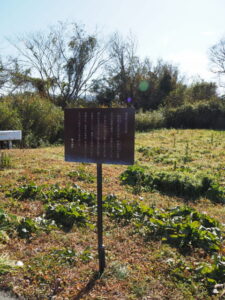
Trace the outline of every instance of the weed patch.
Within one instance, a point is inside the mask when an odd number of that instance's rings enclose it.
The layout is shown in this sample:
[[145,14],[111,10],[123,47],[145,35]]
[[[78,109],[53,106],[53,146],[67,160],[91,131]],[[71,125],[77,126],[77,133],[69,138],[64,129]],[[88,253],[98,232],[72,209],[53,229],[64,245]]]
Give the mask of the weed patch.
[[48,219],[55,221],[56,225],[60,227],[66,232],[71,230],[74,224],[78,226],[83,226],[87,225],[89,220],[87,207],[85,205],[72,203],[68,203],[66,204],[52,204],[47,206],[46,209],[45,217]]
[[11,168],[12,166],[12,159],[10,155],[4,152],[3,152],[1,153],[0,154],[0,169],[2,169]]
[[71,187],[61,187],[58,185],[54,185],[47,189],[44,193],[44,199],[51,203],[60,201],[63,202],[77,202],[91,206],[95,205],[96,201],[96,197],[95,194],[84,191],[77,186]]
[[89,183],[94,183],[95,179],[95,177],[90,173],[82,167],[78,168],[77,170],[71,171],[68,173],[68,177],[72,178],[70,179],[75,179],[79,181],[83,181]]
[[192,199],[196,199],[200,197],[207,197],[214,202],[225,203],[225,192],[223,188],[212,178],[211,178],[206,175],[201,175],[189,174],[178,172],[163,171],[159,172],[146,172],[146,168],[141,167],[136,165],[128,167],[120,176],[121,184],[126,184],[132,186],[136,190],[138,186],[143,189],[147,191],[157,190],[165,194],[179,196]]
[[33,183],[29,183],[12,189],[6,193],[7,198],[8,197],[12,197],[22,201],[22,200],[26,200],[28,199],[32,200],[41,199],[43,196],[42,191],[42,187],[38,186]]

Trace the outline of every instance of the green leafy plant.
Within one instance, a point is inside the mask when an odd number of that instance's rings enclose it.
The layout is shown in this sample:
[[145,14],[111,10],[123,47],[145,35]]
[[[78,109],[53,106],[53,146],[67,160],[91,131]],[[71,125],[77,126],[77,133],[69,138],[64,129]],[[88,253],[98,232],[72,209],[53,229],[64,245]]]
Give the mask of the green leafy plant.
[[216,252],[220,249],[221,245],[222,237],[221,230],[218,222],[206,215],[200,213],[193,209],[189,207],[177,207],[173,209],[168,209],[162,212],[158,212],[151,217],[145,221],[144,226],[142,230],[146,236],[150,235],[156,238],[162,238],[162,240],[174,245],[183,251],[190,250],[194,247],[203,249],[207,252]]
[[87,172],[87,170],[81,167],[76,170],[69,172],[68,175],[70,178],[76,179],[80,181],[84,181],[88,183],[93,183],[95,179],[95,178],[91,173]]
[[14,188],[6,193],[6,196],[15,198],[19,200],[24,200],[28,199],[32,200],[39,199],[43,198],[42,187],[38,186],[37,185],[33,183],[28,183],[30,184],[27,184]]
[[15,228],[18,223],[18,218],[15,216],[11,214],[6,213],[4,210],[0,209],[0,230],[1,230],[3,237],[5,234],[6,233],[10,235],[12,234]]
[[52,204],[47,206],[46,209],[46,218],[49,219],[54,220],[57,225],[57,226],[61,227],[64,231],[68,231],[72,229],[73,225],[75,224],[79,226],[84,226],[88,224],[88,221],[87,208],[85,205],[72,203],[69,203],[65,204]]
[[132,223],[135,224],[137,231],[147,238],[163,239],[163,241],[173,245],[183,251],[191,251],[192,248],[201,248],[208,252],[218,252],[221,246],[222,236],[220,225],[216,220],[198,212],[194,209],[187,206],[164,210],[158,210],[136,202],[129,202],[125,200],[119,200],[113,195],[109,195],[104,201],[104,208],[111,218],[116,219],[124,224]]
[[198,263],[197,266],[193,267],[189,267],[190,277],[191,275],[193,279],[198,282],[202,282],[206,287],[211,295],[214,294],[219,294],[218,290],[222,288],[222,290],[224,289],[225,275],[225,257],[219,254],[214,254],[212,257],[210,262],[208,262]]
[[32,235],[33,234],[37,232],[39,228],[38,227],[37,223],[33,220],[27,217],[24,217],[19,223],[16,228],[17,230],[18,235],[20,238],[24,238],[29,239]]
[[70,248],[67,248],[63,249],[58,249],[52,250],[50,255],[61,264],[67,264],[71,266],[75,265],[77,261],[78,254],[74,249]]
[[55,202],[61,201],[62,202],[76,202],[83,203],[89,206],[91,206],[95,205],[96,201],[96,197],[93,193],[89,193],[85,191],[84,191],[77,186],[71,187],[60,187],[58,184],[51,186],[50,189],[46,190],[44,194],[47,201],[52,203]]
[[72,186],[61,187],[57,184],[49,186],[38,186],[33,183],[22,185],[16,188],[14,188],[6,192],[6,196],[15,198],[19,200],[24,200],[28,199],[33,200],[42,200],[45,202],[49,202],[53,203],[56,202],[58,203],[59,201],[63,203],[66,202],[75,202],[84,203],[90,206],[95,205],[96,199],[95,194],[84,191],[77,186],[70,187]]
[[135,185],[141,186],[143,188],[148,191],[150,191],[154,189],[166,194],[179,196],[194,199],[198,198],[202,196],[208,197],[212,201],[224,203],[225,201],[225,192],[223,188],[212,178],[205,175],[199,175],[176,172],[163,171],[159,172],[148,172],[142,167],[134,165],[129,167],[120,175],[120,179],[123,184],[127,184],[133,186],[135,189]]

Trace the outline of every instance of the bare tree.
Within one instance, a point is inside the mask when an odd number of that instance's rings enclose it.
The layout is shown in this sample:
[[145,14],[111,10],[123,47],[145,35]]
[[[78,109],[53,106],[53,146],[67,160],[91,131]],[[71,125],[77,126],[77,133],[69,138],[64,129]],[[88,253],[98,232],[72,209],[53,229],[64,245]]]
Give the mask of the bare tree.
[[136,53],[137,43],[135,38],[131,34],[125,39],[116,32],[111,38],[109,45],[110,59],[107,69],[108,72],[115,82],[117,82],[118,96],[121,102],[125,101],[129,98],[133,98],[135,92],[136,86],[136,76],[140,67],[140,61]]
[[8,81],[9,80],[8,73],[6,69],[6,67],[3,63],[1,59],[0,60],[0,95],[3,94],[3,88]]
[[209,56],[211,63],[211,71],[217,74],[219,77],[221,85],[225,87],[225,83],[223,84],[222,85],[221,81],[223,81],[223,77],[225,76],[225,37],[224,37],[216,44],[212,46],[209,50]]
[[[13,43],[20,55],[17,62],[22,66],[24,70],[29,70],[30,74],[22,77],[24,81],[29,83],[45,96],[51,99],[60,99],[62,107],[71,103],[79,97],[90,87],[91,80],[98,70],[105,62],[104,52],[106,47],[99,45],[96,34],[88,35],[82,27],[76,24],[60,23],[57,26],[51,27],[48,33],[42,32],[37,33],[18,39],[17,43]],[[17,72],[14,77],[18,76],[22,75]]]

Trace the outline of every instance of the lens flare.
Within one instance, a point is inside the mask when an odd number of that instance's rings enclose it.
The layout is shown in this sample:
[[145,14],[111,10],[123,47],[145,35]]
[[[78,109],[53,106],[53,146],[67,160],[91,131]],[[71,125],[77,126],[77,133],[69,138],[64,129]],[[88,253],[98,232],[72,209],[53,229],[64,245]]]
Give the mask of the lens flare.
[[127,102],[130,103],[132,102],[132,98],[130,96],[128,99],[127,97]]
[[149,82],[145,80],[144,80],[139,83],[139,87],[138,87],[141,92],[144,92],[148,90],[149,88]]

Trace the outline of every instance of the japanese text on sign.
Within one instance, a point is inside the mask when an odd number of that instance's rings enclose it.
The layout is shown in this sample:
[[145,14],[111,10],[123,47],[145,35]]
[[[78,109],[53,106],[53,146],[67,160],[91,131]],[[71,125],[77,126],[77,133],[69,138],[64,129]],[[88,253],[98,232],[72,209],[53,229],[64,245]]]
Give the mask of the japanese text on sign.
[[88,109],[65,109],[65,161],[89,162],[117,164],[133,164],[134,160],[134,110],[130,108],[116,108],[102,109],[98,108]]

